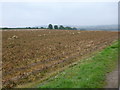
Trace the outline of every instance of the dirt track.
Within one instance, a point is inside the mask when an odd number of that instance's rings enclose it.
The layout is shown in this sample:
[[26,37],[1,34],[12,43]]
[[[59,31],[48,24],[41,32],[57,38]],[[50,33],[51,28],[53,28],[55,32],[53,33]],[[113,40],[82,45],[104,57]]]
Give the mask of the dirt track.
[[111,71],[113,72],[108,73],[106,80],[107,84],[105,87],[106,88],[118,88],[118,66],[113,70],[115,71]]

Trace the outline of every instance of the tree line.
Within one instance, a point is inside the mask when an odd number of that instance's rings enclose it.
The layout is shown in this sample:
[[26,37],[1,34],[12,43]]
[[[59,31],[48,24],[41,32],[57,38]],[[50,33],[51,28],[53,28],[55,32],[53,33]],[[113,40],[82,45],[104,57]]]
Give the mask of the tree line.
[[74,27],[70,27],[68,26],[64,27],[63,25],[57,26],[59,25],[55,25],[49,24],[46,28],[44,27],[30,27],[18,28],[11,28],[5,27],[0,29],[55,29],[68,30],[76,30],[78,29]]
[[64,25],[57,26],[59,25],[55,25],[49,24],[48,27],[48,29],[56,29],[69,30],[77,30],[77,28],[73,27],[73,28],[68,26],[66,27],[62,26]]

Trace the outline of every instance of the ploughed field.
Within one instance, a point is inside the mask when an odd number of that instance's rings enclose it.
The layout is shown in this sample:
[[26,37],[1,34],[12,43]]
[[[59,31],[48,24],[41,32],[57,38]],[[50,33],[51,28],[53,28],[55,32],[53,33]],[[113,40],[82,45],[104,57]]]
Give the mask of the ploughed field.
[[62,68],[78,60],[74,58],[79,57],[77,56],[82,57],[95,51],[98,50],[102,49],[109,45],[118,38],[117,32],[105,31],[88,31],[68,30],[5,30],[7,31],[2,31],[2,71],[3,79],[2,84],[3,82],[3,87],[14,87],[17,85],[19,85],[36,81],[41,79],[45,77],[50,73],[54,72],[58,69]]

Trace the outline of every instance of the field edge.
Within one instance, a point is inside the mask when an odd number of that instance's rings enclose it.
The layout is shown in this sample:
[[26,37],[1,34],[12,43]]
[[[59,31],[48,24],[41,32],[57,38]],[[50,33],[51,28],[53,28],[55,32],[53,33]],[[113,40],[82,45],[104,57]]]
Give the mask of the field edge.
[[[104,77],[98,77],[101,78],[101,82],[98,83],[99,86],[95,86],[91,87],[86,85],[86,87],[78,87],[81,88],[103,88],[107,83],[105,80],[105,78],[107,74],[108,73],[112,71],[113,71],[116,66],[116,65],[118,62],[117,63],[118,55],[118,42],[120,42],[120,41],[115,41],[115,42],[111,44],[111,45],[106,47],[106,48],[101,51],[94,52],[94,54],[92,53],[89,58],[82,59],[81,61],[74,65],[76,66],[70,68],[69,68],[66,70],[61,73],[63,73],[67,72],[65,71],[69,72],[71,68],[73,68],[77,67],[82,64],[84,66],[83,64],[87,62],[85,61],[89,61],[90,58],[90,60],[94,58],[95,61],[95,58],[99,59],[98,55],[99,56],[100,54],[100,57],[102,52],[104,58],[105,56],[105,59],[106,59],[112,58],[115,60],[110,60],[110,62],[106,63],[109,65],[106,65],[103,61],[101,65],[104,64],[107,66],[104,66],[104,69],[107,69],[101,72],[103,73],[101,75]],[[40,86],[42,87],[40,88],[60,88],[59,85],[56,87],[55,85],[52,84],[54,83],[56,82],[54,82],[55,80],[52,81],[53,83],[51,84],[49,84],[49,81],[47,85],[47,81],[45,86],[44,84]],[[113,55],[112,54],[115,56],[111,56],[108,58],[107,55],[109,54]],[[68,88],[66,87],[61,87],[64,88]],[[49,85],[52,85],[53,85],[53,87],[51,86]],[[62,77],[62,74],[61,75],[60,77]],[[58,79],[59,77],[59,76],[57,77]],[[114,54],[117,53],[116,55]],[[107,61],[109,60],[106,60],[106,62]],[[75,88],[77,87],[72,87]],[[111,52],[112,51],[114,52]],[[69,83],[69,80],[68,81]],[[69,86],[68,87],[69,89]]]
[[[38,89],[39,85],[40,85],[50,79],[55,77],[57,75],[62,72],[64,72],[64,70],[70,68],[68,67],[72,67],[78,65],[79,63],[83,63],[81,62],[88,58],[93,56],[104,50],[105,49],[100,49],[102,50],[98,50],[91,53],[87,55],[82,57],[81,59],[78,58],[76,59],[79,59],[79,60],[71,64],[66,66],[63,68],[61,68],[61,69],[49,74],[47,74],[49,75],[41,80],[35,81],[37,82],[28,83],[23,85],[19,85],[14,88],[36,88],[37,87]],[[109,46],[105,46],[108,47],[109,47],[118,41],[115,41],[117,40],[113,41],[111,45]]]

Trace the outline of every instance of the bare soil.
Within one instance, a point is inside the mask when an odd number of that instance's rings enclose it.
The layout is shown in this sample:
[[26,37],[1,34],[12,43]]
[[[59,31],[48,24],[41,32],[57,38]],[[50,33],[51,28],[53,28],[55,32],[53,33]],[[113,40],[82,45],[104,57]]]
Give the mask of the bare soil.
[[88,54],[97,50],[103,49],[114,41],[118,39],[118,34],[117,32],[103,31],[87,31],[67,30],[19,30],[9,30],[11,31],[7,30],[6,31],[2,31],[2,73],[2,79],[3,87],[5,87],[9,88],[14,87],[18,85],[24,84],[36,81],[36,80],[41,79],[45,77],[49,74],[74,62],[76,62],[75,58],[79,56],[82,57],[87,55]]

